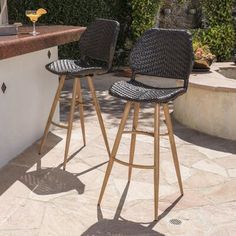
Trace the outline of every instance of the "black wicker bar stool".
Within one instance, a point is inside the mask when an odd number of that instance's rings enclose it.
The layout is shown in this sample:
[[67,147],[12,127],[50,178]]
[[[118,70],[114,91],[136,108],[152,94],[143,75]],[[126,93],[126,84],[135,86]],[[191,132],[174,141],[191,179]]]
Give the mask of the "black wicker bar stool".
[[[74,116],[75,106],[79,106],[80,117],[84,146],[86,145],[85,130],[83,108],[83,103],[80,80],[81,77],[86,77],[98,119],[108,154],[110,157],[110,151],[105,128],[100,109],[93,82],[94,75],[101,74],[108,72],[111,67],[119,31],[119,23],[116,21],[104,19],[98,19],[86,28],[79,41],[80,59],[76,60],[70,60],[66,59],[62,60],[58,60],[46,65],[46,69],[55,74],[60,76],[59,80],[60,80],[47,122],[40,146],[39,150],[39,154],[41,153],[47,137],[49,130],[51,124],[67,129],[67,133],[63,167],[65,171],[69,149]],[[54,123],[52,120],[64,83],[66,79],[74,79],[72,97],[68,121],[68,125],[62,125]]]
[[[181,176],[170,116],[169,111],[168,102],[172,101],[187,91],[189,74],[190,74],[193,62],[193,54],[191,36],[186,31],[176,30],[158,29],[154,28],[146,31],[137,42],[132,50],[130,57],[130,66],[132,70],[132,76],[130,81],[120,81],[113,84],[109,91],[111,95],[123,99],[127,101],[111,154],[111,156],[106,171],[98,203],[100,205],[114,162],[124,165],[129,167],[128,178],[129,182],[131,178],[132,167],[144,169],[154,169],[154,216],[156,221],[158,217],[159,175],[160,165],[160,136],[165,135],[169,136],[175,169],[181,194],[183,194],[183,190]],[[133,163],[134,157],[136,137],[137,134],[148,135],[154,138],[154,165],[139,165]],[[154,104],[154,132],[146,132],[138,129],[138,116],[140,107],[140,103],[150,103]],[[167,88],[155,87],[137,81],[136,74],[182,80],[182,85],[178,87]],[[121,138],[123,133],[131,133],[131,139],[129,163],[116,158],[117,153]],[[134,113],[132,131],[124,131],[125,125],[132,105],[134,105]],[[163,107],[168,134],[160,134],[160,107]]]

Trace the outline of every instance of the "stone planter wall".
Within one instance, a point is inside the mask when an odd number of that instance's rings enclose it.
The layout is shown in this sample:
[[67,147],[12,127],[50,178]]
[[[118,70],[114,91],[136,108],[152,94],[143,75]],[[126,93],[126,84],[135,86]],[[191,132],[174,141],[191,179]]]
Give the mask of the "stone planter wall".
[[164,4],[160,12],[159,16],[157,16],[157,23],[159,27],[164,28],[184,28],[182,29],[196,28],[200,27],[202,23],[201,20],[201,16],[200,5],[199,0],[193,0],[188,2],[184,4],[180,4],[175,0],[165,0]]

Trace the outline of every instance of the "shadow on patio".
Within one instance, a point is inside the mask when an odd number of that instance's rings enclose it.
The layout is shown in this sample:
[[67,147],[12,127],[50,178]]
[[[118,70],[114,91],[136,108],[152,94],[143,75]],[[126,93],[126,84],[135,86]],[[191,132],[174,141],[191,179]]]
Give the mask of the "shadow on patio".
[[159,216],[159,220],[148,223],[141,223],[134,222],[124,219],[121,215],[122,210],[128,192],[129,186],[129,181],[126,185],[126,186],[120,199],[120,201],[116,211],[113,219],[104,219],[101,207],[99,205],[97,208],[97,214],[98,222],[88,228],[85,232],[80,235],[85,236],[97,236],[101,235],[106,236],[115,235],[126,236],[130,235],[143,236],[163,236],[165,235],[158,232],[153,229],[156,224],[170,212],[172,208],[176,205],[181,198],[183,196],[181,196],[169,207]]
[[52,133],[49,133],[48,137],[48,141],[46,145],[44,150],[43,155],[39,155],[38,152],[38,144],[36,143],[31,146],[1,169],[0,172],[0,196],[17,181],[21,179],[27,172],[30,168],[36,164],[40,166],[41,159],[57,145],[62,139],[58,136]]
[[[75,119],[75,126],[72,134],[71,151],[67,166],[67,171],[61,171],[64,151],[65,130],[57,129],[50,133],[42,155],[38,155],[38,142],[34,144],[0,170],[0,235],[7,235],[6,232],[16,232],[11,235],[43,235],[47,232],[53,232],[56,236],[75,235],[93,236],[129,235],[146,236],[177,235],[202,235],[206,232],[210,234],[215,230],[233,229],[235,222],[235,209],[236,183],[235,179],[236,161],[236,142],[209,136],[187,128],[183,126],[174,120],[174,130],[181,168],[185,195],[180,198],[170,150],[168,140],[164,138],[161,141],[160,202],[160,211],[159,222],[150,222],[153,218],[153,171],[134,170],[131,184],[127,184],[127,169],[119,166],[114,166],[101,209],[96,206],[108,158],[96,117],[91,105],[85,109],[86,120],[87,144],[85,148],[81,147],[82,139],[77,113]],[[124,103],[109,96],[107,90],[111,83],[122,78],[108,75],[95,83],[110,144],[113,144],[122,112]],[[153,141],[139,135],[137,141],[135,161],[141,164],[153,161]],[[152,111],[148,106],[144,106],[144,112],[141,117],[141,122],[152,128],[153,116],[150,115]],[[128,157],[130,137],[126,136],[121,144],[119,155],[124,159]],[[65,96],[70,96],[70,82],[69,80],[64,91]],[[65,121],[65,112],[68,108],[62,106],[61,120]],[[178,220],[181,225],[170,224],[172,219]],[[88,93],[83,80],[84,93],[87,99]],[[27,230],[28,234],[23,234]]]

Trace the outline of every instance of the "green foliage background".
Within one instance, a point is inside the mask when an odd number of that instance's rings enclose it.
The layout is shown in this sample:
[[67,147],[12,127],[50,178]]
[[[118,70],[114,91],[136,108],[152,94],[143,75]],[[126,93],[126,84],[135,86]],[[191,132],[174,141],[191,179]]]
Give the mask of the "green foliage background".
[[[86,26],[97,18],[103,18],[114,19],[120,22],[121,27],[115,58],[115,65],[127,64],[127,60],[130,49],[137,38],[147,29],[151,27],[155,24],[155,17],[160,7],[161,0],[85,0],[12,0],[8,0],[9,17],[12,22],[21,22],[25,24],[31,24],[25,16],[25,10],[43,8],[47,9],[48,13],[41,17],[38,24],[50,24],[79,25]],[[78,57],[78,43],[73,43],[59,47],[59,56],[65,58],[74,58]]]
[[[114,63],[119,66],[120,65],[128,64],[128,56],[131,48],[139,36],[147,29],[155,25],[155,18],[165,0],[79,0],[8,0],[9,17],[12,22],[21,22],[25,24],[31,24],[25,16],[25,10],[30,9],[37,9],[41,7],[47,9],[48,13],[41,17],[38,24],[50,24],[79,25],[86,26],[98,17],[105,18],[114,19],[120,22],[121,28],[118,40]],[[233,21],[231,13],[233,4],[236,0],[201,0],[201,4],[202,10],[210,26],[206,29],[197,30],[194,35],[194,39],[208,45],[219,61],[229,60],[232,55],[233,48],[235,44],[235,31],[233,27]],[[59,47],[59,56],[65,58],[74,58],[78,57],[78,43],[72,43]],[[191,0],[178,0],[182,5]]]
[[155,17],[162,3],[162,1],[158,1],[142,0],[143,1],[137,0],[131,0],[131,6],[132,12],[131,10],[132,21],[131,25],[132,39],[135,41],[147,28],[151,28],[155,23]]
[[[21,22],[25,24],[31,24],[25,15],[25,10],[29,9],[33,9],[44,8],[48,10],[48,14],[42,16],[37,24],[47,24],[54,25],[58,24],[69,25],[78,25],[87,26],[91,22],[97,17],[106,18],[112,18],[112,14],[111,10],[113,6],[112,5],[112,0],[73,0],[16,0],[8,0],[9,16],[10,21],[16,22]],[[75,58],[79,56],[78,48],[78,44],[77,42],[65,45],[59,47],[59,56],[62,58]]]
[[213,54],[217,55],[217,60],[220,61],[230,60],[232,56],[233,51],[236,39],[235,30],[234,30],[232,14],[233,0],[202,0],[201,2],[203,13],[207,20],[208,24],[208,28],[202,30],[198,30],[195,36],[195,40],[201,41],[203,44],[207,44],[210,48]]

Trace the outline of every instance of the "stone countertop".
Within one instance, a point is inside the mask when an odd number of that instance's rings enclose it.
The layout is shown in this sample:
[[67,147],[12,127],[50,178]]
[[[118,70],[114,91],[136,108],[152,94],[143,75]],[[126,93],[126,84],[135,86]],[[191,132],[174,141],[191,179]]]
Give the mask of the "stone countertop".
[[204,89],[208,89],[218,91],[232,92],[236,92],[236,80],[228,78],[219,73],[218,71],[223,68],[225,69],[230,68],[234,68],[235,72],[236,70],[236,65],[232,62],[227,62],[223,63],[213,63],[211,67],[211,71],[202,73],[201,72],[195,73],[197,72],[192,72],[189,79],[189,86],[195,87],[199,87]]
[[20,27],[19,30],[18,35],[8,36],[0,36],[0,60],[8,58],[17,56],[28,53],[44,49],[60,45],[76,41],[78,41],[85,28],[86,27],[57,25],[52,26],[36,26],[36,31],[41,33],[35,36],[28,34],[32,31],[32,27]]

